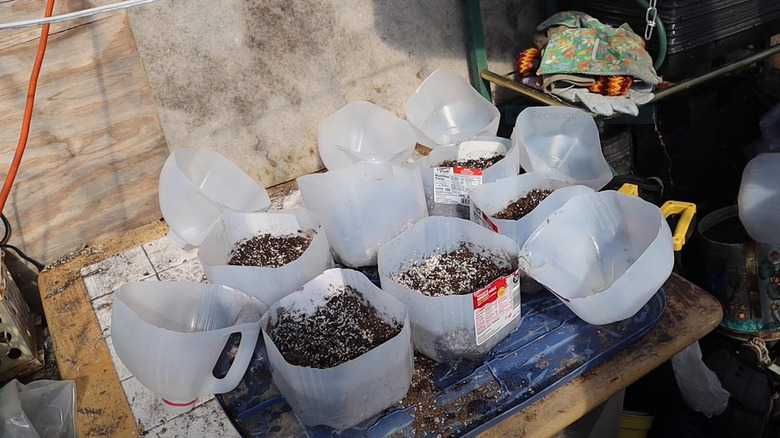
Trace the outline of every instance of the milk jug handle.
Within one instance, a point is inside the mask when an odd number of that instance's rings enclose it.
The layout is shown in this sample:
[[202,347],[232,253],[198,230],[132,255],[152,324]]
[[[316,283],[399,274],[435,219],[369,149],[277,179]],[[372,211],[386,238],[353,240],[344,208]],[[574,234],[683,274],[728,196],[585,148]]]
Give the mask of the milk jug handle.
[[233,390],[238,384],[244,375],[252,356],[256,346],[258,334],[255,326],[244,330],[237,331],[241,336],[235,357],[227,373],[223,378],[219,379],[210,374],[202,394],[218,394],[227,392]]

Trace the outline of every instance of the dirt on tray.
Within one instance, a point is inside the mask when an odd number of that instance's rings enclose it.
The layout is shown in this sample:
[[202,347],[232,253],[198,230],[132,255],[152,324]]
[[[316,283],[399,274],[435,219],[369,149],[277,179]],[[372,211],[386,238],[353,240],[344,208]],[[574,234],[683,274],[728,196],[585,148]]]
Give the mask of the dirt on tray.
[[546,189],[533,189],[523,196],[510,204],[505,208],[494,215],[493,217],[497,219],[514,220],[518,220],[528,214],[534,209],[546,198],[554,191]]
[[435,255],[415,264],[406,271],[393,275],[393,280],[409,288],[428,296],[436,297],[450,295],[461,295],[470,294],[487,286],[493,281],[500,277],[510,275],[516,270],[516,266],[500,267],[496,262],[489,258],[472,252],[465,244],[461,244],[459,248],[450,252]]
[[487,158],[463,160],[448,160],[441,163],[438,167],[451,167],[475,169],[484,170],[497,163],[505,156],[500,154]]
[[314,312],[305,314],[298,310],[291,311],[285,308],[276,309],[278,318],[275,324],[267,328],[267,332],[286,361],[292,365],[323,369],[331,368],[358,357],[387,341],[399,334],[402,328],[402,323],[394,319],[389,323],[382,319],[376,308],[369,305],[361,292],[349,286],[345,286],[327,299],[325,305],[317,308]]
[[482,405],[491,403],[503,394],[502,390],[498,384],[492,381],[464,393],[461,397],[445,402],[436,394],[442,390],[434,385],[434,373],[437,365],[435,361],[415,352],[415,369],[409,391],[406,396],[399,404],[400,409],[410,408],[414,418],[411,424],[413,436],[440,436],[444,438],[459,434],[463,429],[468,429],[479,415]]
[[240,242],[235,245],[230,254],[228,264],[239,266],[255,266],[273,268],[278,268],[297,259],[305,252],[313,238],[305,235],[274,236],[270,234],[261,234]]

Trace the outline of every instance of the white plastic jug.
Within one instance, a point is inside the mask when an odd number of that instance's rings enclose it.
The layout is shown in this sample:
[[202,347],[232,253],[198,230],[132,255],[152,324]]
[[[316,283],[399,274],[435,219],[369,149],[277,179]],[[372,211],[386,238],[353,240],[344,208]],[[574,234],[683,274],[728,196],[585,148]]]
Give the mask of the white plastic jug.
[[[470,212],[472,221],[501,234],[511,238],[521,246],[525,243],[528,236],[556,210],[565,204],[569,199],[582,194],[593,193],[592,189],[586,186],[578,185],[573,186],[566,182],[545,177],[536,172],[531,172],[502,179],[495,182],[484,184],[476,188],[470,193],[471,199]],[[495,218],[496,215],[511,204],[536,189],[553,191],[530,212],[518,220],[502,219]]]
[[612,179],[612,174],[602,152],[598,129],[592,117],[584,111],[575,108],[559,107],[529,107],[521,112],[516,121],[515,127],[511,136],[514,145],[518,147],[520,164],[527,172],[534,171],[548,177],[565,181],[573,185],[586,185],[596,190],[600,189]]
[[455,72],[445,69],[438,69],[426,78],[407,101],[405,107],[406,118],[417,131],[417,142],[432,149],[441,145],[452,145],[479,135],[495,136],[498,129],[500,114],[497,108],[482,96],[463,78]]
[[[257,299],[227,286],[201,283],[148,281],[124,283],[114,294],[111,335],[117,355],[130,372],[145,386],[162,397],[163,408],[174,413],[188,412],[193,406],[196,398],[202,395],[228,392],[235,388],[243,377],[256,345],[260,328],[260,319],[267,307]],[[219,380],[211,372],[232,333],[240,333],[241,339],[233,361],[226,375]]]
[[331,115],[319,122],[317,129],[317,138],[320,157],[328,170],[335,170],[359,161],[384,162],[403,164],[411,155],[417,143],[415,131],[407,121],[399,118],[385,109],[366,101],[352,101]]
[[395,281],[392,275],[401,273],[416,263],[423,263],[426,258],[456,250],[464,243],[470,250],[491,259],[501,267],[517,266],[519,246],[508,237],[497,234],[467,220],[449,217],[432,216],[422,220],[380,248],[378,259],[378,272],[383,290],[398,299],[408,307],[412,328],[412,340],[416,350],[439,362],[463,358],[476,359],[486,353],[519,326],[521,300],[519,278],[515,275],[494,290],[485,289],[464,295],[428,296]]
[[160,209],[169,228],[169,239],[180,247],[198,246],[212,229],[222,214],[234,212],[249,212],[264,211],[270,207],[270,199],[265,189],[254,181],[232,162],[214,150],[203,147],[177,149],[170,154],[161,171],[158,188]]
[[[397,300],[379,289],[364,274],[348,269],[330,269],[306,284],[301,291],[289,295],[272,305],[262,320],[263,336],[274,383],[299,419],[307,426],[325,425],[338,429],[348,428],[379,413],[403,399],[409,388],[414,370],[409,318],[406,307]],[[325,303],[326,298],[338,293],[343,286],[349,286],[362,293],[366,303],[376,309],[380,318],[389,323],[394,320],[403,324],[401,332],[380,345],[357,357],[334,367],[323,369],[292,365],[285,360],[269,335],[269,326],[276,322],[279,310],[288,309],[310,314]]]
[[[230,286],[256,297],[265,303],[273,303],[284,296],[299,289],[304,284],[332,266],[333,262],[329,245],[322,226],[308,210],[301,209],[251,213],[236,213],[222,216],[222,218],[199,248],[198,255],[209,282]],[[240,242],[260,234],[270,234],[274,236],[305,235],[312,238],[309,246],[299,258],[279,267],[242,266],[228,265],[232,249]]]
[[[509,139],[496,136],[479,136],[455,145],[438,147],[415,162],[421,171],[429,215],[457,217],[469,219],[469,192],[480,184],[494,182],[502,178],[510,177],[518,174],[519,166],[518,148],[514,147]],[[463,175],[459,176],[454,174],[450,175],[443,173],[436,167],[449,160],[456,161],[462,154],[462,150],[481,145],[488,146],[492,144],[500,146],[505,153],[504,158],[482,171],[480,176]],[[480,181],[476,184],[470,181],[476,178]]]
[[658,207],[639,198],[612,191],[603,191],[574,197],[553,213],[527,239],[520,252],[520,268],[559,297],[577,316],[591,324],[606,324],[629,318],[641,309],[659,289],[671,273],[674,262],[672,235],[667,223]]
[[738,198],[739,219],[752,239],[758,242],[775,244],[780,242],[780,153],[764,153],[758,155],[749,161],[743,172]]
[[346,266],[358,267],[375,265],[377,252],[380,246],[428,215],[420,172],[418,168],[379,163],[360,162],[342,169],[298,177],[297,182],[306,208],[315,213],[322,223],[336,259]]

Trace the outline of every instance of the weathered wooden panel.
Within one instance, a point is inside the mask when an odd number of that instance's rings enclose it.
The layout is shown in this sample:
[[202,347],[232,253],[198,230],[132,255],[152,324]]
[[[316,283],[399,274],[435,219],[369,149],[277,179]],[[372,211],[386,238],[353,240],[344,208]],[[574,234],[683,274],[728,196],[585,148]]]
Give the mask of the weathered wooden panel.
[[[46,264],[85,244],[100,242],[160,217],[157,195],[158,176],[168,151],[159,122],[155,105],[125,12],[121,11],[52,25],[48,47],[39,81],[29,141],[16,182],[4,211],[14,227],[11,242]],[[0,32],[0,177],[4,179],[17,143],[29,77],[38,44],[39,27]],[[5,22],[42,17],[44,1],[14,0],[0,3],[0,18]],[[86,1],[62,0],[56,3],[55,14],[78,10],[91,6]]]

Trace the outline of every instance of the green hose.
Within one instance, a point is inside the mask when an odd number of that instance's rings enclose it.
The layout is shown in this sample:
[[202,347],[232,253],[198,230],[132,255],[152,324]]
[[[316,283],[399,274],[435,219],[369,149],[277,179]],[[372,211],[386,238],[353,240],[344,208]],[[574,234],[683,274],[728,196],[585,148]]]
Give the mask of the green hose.
[[[657,35],[659,39],[659,52],[654,63],[654,67],[657,71],[663,63],[665,59],[667,52],[667,37],[665,28],[659,16],[656,14],[655,21],[656,25]],[[640,5],[646,9],[649,7],[647,0],[636,0]]]

